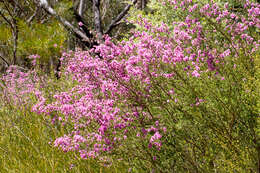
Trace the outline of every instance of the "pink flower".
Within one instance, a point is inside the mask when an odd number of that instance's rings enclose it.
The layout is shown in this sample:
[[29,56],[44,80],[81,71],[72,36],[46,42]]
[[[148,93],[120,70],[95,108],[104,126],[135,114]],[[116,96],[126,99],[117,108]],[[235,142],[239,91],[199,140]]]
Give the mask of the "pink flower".
[[192,72],[192,76],[196,77],[200,77],[200,75],[197,70],[195,70]]
[[84,25],[82,22],[79,22],[78,24],[80,27]]
[[150,138],[150,143],[152,143],[156,141],[154,140],[158,140],[162,137],[158,131]]

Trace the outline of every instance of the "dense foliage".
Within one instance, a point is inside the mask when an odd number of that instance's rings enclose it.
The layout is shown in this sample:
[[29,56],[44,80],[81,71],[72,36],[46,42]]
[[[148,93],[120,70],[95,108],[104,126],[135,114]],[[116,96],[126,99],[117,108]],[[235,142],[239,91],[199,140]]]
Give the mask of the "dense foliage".
[[228,4],[194,2],[190,0],[161,0],[160,2],[164,7],[172,10],[176,20],[160,21],[155,21],[158,17],[153,18],[150,14],[133,18],[138,29],[129,34],[133,36],[114,43],[108,35],[103,43],[88,51],[77,50],[64,53],[60,59],[63,67],[58,80],[53,77],[41,74],[38,55],[29,56],[35,64],[35,69],[28,72],[13,65],[2,78],[2,97],[4,105],[19,109],[20,105],[27,105],[22,108],[48,118],[52,126],[64,132],[49,140],[52,145],[68,153],[76,153],[83,160],[94,160],[106,166],[110,166],[116,163],[120,163],[134,172],[257,172],[259,168],[259,108],[259,54],[260,4],[248,1],[243,2],[241,11],[234,11],[234,7]]

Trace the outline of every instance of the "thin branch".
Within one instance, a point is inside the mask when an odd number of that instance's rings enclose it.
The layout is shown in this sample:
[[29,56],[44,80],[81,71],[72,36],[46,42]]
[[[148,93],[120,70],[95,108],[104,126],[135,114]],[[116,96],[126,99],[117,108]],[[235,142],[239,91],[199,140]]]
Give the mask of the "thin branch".
[[27,1],[29,0],[25,0],[25,2],[28,6],[27,7],[31,9],[31,11],[35,10],[33,9],[31,4],[29,4],[31,3]]
[[116,25],[117,27],[118,22],[127,14],[131,7],[132,6],[135,4],[136,4],[137,0],[133,0],[132,3],[133,4],[128,4],[124,9],[115,19],[111,21],[110,25],[108,26],[106,32],[105,30],[104,34],[109,34]]
[[39,10],[39,8],[38,6],[32,16],[29,17],[26,22],[29,24],[30,24],[33,19],[34,19],[37,14]]
[[19,32],[16,19],[14,17],[13,19],[13,33],[12,31],[13,39],[14,42],[12,43],[14,44],[13,49],[13,60],[12,64],[15,65],[16,65],[17,61],[17,52],[18,38],[18,32]]
[[142,5],[141,3],[141,9],[143,10],[144,9],[146,4],[145,0],[141,0]]
[[0,58],[8,65],[6,66],[10,66],[11,65],[7,62],[8,61],[4,59],[1,53],[0,54]]
[[64,26],[69,28],[70,29],[76,34],[81,37],[83,41],[86,41],[90,43],[90,39],[87,37],[85,33],[84,33],[79,29],[75,27],[68,21],[57,14],[52,7],[50,7],[47,1],[48,0],[40,0],[40,2],[38,2],[38,5],[45,9],[47,12],[55,17],[56,17],[56,19],[60,21]]
[[14,7],[18,7],[22,12],[25,16],[26,14],[24,10],[20,5],[19,2],[16,1],[16,0],[12,0],[14,1],[14,4],[12,4]]
[[10,10],[6,3],[5,2],[4,0],[3,3],[5,7],[5,8],[10,16],[12,17],[13,15]]
[[[16,56],[17,52],[18,38],[18,31],[17,20],[15,18],[14,14],[12,14],[10,10],[4,0],[4,5],[12,20],[8,20],[1,12],[0,10],[0,15],[3,17],[6,22],[8,22],[11,27],[12,31],[13,41],[13,59],[12,64],[15,65],[17,61],[17,54]],[[16,4],[14,7],[14,11],[16,7],[17,8]]]
[[13,25],[12,22],[7,19],[1,11],[0,12],[0,17],[1,15],[3,19],[9,24],[12,29],[13,29]]
[[97,32],[97,36],[99,41],[102,41],[103,37],[102,29],[101,24],[100,9],[100,0],[93,0],[93,9],[94,15],[95,31]]
[[80,0],[79,6],[78,9],[78,13],[82,18],[84,9],[85,0]]
[[41,15],[39,20],[40,20],[41,25],[42,24],[49,20],[49,17],[48,13],[44,13],[46,14]]
[[78,14],[76,10],[74,10],[74,16],[77,22],[80,22],[84,24],[79,28],[84,31],[84,32],[88,38],[93,39],[94,36],[93,35],[90,30],[86,27],[87,25],[87,24],[83,17]]

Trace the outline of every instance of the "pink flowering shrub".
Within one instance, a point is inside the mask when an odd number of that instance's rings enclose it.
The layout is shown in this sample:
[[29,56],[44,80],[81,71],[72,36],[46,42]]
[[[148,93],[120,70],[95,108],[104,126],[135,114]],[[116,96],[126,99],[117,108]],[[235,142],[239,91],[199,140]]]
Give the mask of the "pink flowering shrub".
[[[64,53],[61,59],[64,68],[61,74],[61,88],[55,93],[48,93],[50,98],[46,98],[43,94],[37,97],[39,101],[31,108],[35,112],[52,116],[53,124],[59,124],[68,130],[67,134],[56,139],[52,144],[66,152],[77,152],[82,159],[97,158],[101,161],[105,158],[125,161],[131,167],[142,170],[155,170],[159,172],[168,172],[174,170],[178,172],[211,172],[216,170],[223,171],[251,171],[255,169],[256,152],[257,144],[254,130],[257,116],[252,105],[256,103],[256,94],[247,94],[256,90],[253,82],[246,91],[246,82],[255,76],[255,58],[259,50],[259,4],[247,2],[244,5],[244,13],[233,13],[227,4],[220,6],[214,3],[203,5],[195,3],[190,0],[164,0],[163,3],[183,12],[181,20],[170,25],[162,23],[159,27],[152,25],[148,20],[140,17],[138,24],[142,27],[142,31],[136,31],[128,41],[113,43],[110,38],[106,37],[105,42],[90,51],[79,51]],[[227,160],[231,161],[234,166],[230,166]],[[34,89],[30,91],[38,96]],[[3,80],[11,82],[8,78]]]
[[3,75],[0,79],[0,85],[1,93],[0,97],[2,105],[8,105],[15,108],[21,108],[30,109],[30,108],[35,102],[37,98],[42,97],[42,92],[41,94],[40,88],[42,88],[46,85],[44,84],[45,80],[45,76],[39,76],[39,74],[34,70],[30,71],[18,66],[10,66],[7,71],[7,74]]

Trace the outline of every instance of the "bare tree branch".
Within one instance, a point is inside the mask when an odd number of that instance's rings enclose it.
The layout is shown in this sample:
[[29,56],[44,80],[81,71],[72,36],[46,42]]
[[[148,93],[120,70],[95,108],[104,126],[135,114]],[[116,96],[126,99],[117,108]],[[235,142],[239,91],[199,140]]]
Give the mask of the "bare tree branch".
[[[39,21],[40,19],[40,23],[43,24],[47,21],[49,20],[49,15],[50,14],[46,13],[42,15],[41,14]],[[43,10],[44,10],[44,9],[43,8]]]
[[124,9],[115,19],[111,21],[110,25],[109,25],[104,33],[105,34],[109,34],[116,25],[117,27],[117,23],[127,14],[131,7],[132,6],[135,4],[136,4],[137,0],[133,0],[132,3],[133,4],[128,4]]
[[141,0],[142,5],[141,3],[141,9],[144,9],[146,4],[146,0]]
[[0,54],[0,58],[8,65],[6,66],[10,66],[10,65],[7,61],[7,59],[6,61],[1,53]]
[[12,34],[14,43],[13,41],[13,60],[12,64],[15,65],[17,62],[17,53],[18,37],[18,32],[19,32],[17,24],[17,21],[14,17],[13,20],[13,29]]
[[16,1],[16,0],[12,0],[14,1],[14,4],[12,4],[14,7],[18,7],[22,12],[25,16],[26,14],[24,10],[20,5],[19,2]]
[[3,15],[0,10],[0,15],[4,18],[4,19],[10,26],[12,30],[13,42],[13,58],[12,63],[14,66],[17,62],[17,51],[18,39],[18,35],[19,29],[18,31],[17,21],[15,17],[16,16],[15,14],[16,8],[18,8],[16,4],[14,3],[13,5],[11,2],[11,4],[14,8],[14,12],[12,13],[5,1],[0,1],[4,3],[5,9],[6,9],[8,13],[11,18],[11,20],[7,19],[4,15],[4,13]]
[[[70,22],[63,18],[55,12],[55,10],[49,5],[47,0],[36,0],[37,4],[47,11],[50,14],[55,17],[67,28],[71,30],[79,37],[84,41],[90,43],[88,47],[93,47],[93,45],[96,45],[103,41],[103,34],[109,34],[112,30],[114,28],[118,25],[127,14],[132,6],[137,3],[137,0],[132,0],[132,3],[127,5],[117,17],[111,21],[111,22],[108,26],[105,32],[103,31],[102,24],[100,9],[100,0],[92,0],[93,5],[94,21],[95,31],[97,35],[97,38],[93,37],[93,35],[86,26],[85,24],[83,25],[79,28],[75,26],[73,26]],[[86,0],[77,0],[79,1],[75,1],[77,5],[76,6],[78,7],[74,7],[74,11],[77,21],[80,22],[84,23],[83,17],[84,7]]]
[[100,0],[93,0],[93,9],[94,15],[95,31],[97,32],[97,36],[99,41],[102,41],[103,37],[102,29],[101,24],[100,9]]
[[39,8],[38,6],[32,16],[29,17],[26,22],[29,24],[30,24],[33,19],[34,19],[38,12]]
[[11,21],[7,19],[1,11],[0,12],[0,17],[1,15],[3,19],[9,24],[12,29],[13,29],[13,25]]
[[5,8],[10,16],[12,17],[13,15],[10,11],[10,10],[5,1],[2,1],[5,7]]
[[83,17],[83,13],[84,9],[85,0],[80,0],[79,6],[78,9],[78,14],[82,17]]
[[85,33],[84,33],[79,29],[75,27],[68,21],[57,14],[52,7],[50,7],[47,1],[48,0],[40,0],[40,2],[38,2],[38,6],[39,5],[43,8],[50,14],[57,18],[57,20],[59,20],[64,26],[69,28],[70,29],[79,36],[84,40],[82,41],[86,41],[90,43],[90,39],[87,37]]
[[28,6],[26,7],[28,7],[32,10],[30,11],[33,11],[33,9],[30,3],[30,2],[27,1],[29,0],[25,0],[25,2]]

